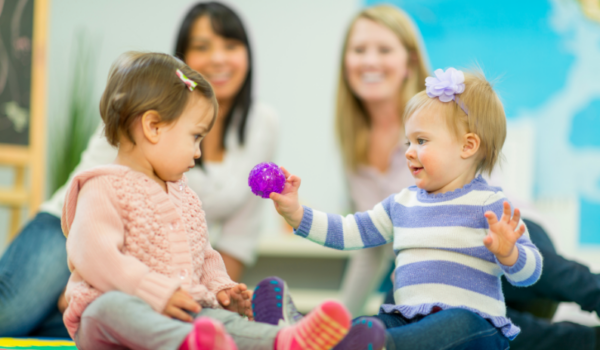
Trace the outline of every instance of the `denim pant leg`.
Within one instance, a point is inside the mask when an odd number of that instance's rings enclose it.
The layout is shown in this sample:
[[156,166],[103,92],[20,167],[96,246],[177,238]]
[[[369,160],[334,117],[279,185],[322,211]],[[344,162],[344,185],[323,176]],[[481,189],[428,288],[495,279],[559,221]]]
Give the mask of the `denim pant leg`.
[[65,326],[63,319],[63,314],[56,307],[42,322],[42,323],[28,335],[38,337],[59,338],[71,338]]
[[91,303],[82,314],[80,326],[75,336],[75,340],[78,350],[139,349],[173,350],[179,347],[187,335],[193,328],[192,324],[172,319],[157,312],[148,304],[141,299],[121,292],[113,291],[103,294]]
[[[149,304],[137,297],[122,292],[112,291],[103,294],[88,306],[83,313],[80,327],[74,339],[79,350],[138,349],[159,349],[172,350],[178,348],[193,328],[193,324],[175,320],[160,314],[152,309]],[[194,317],[208,317],[219,321],[224,324],[227,333],[231,335],[240,350],[273,350],[276,336],[281,327],[260,323],[247,321],[237,314],[226,310],[205,308]]]
[[391,350],[411,349],[428,350],[474,350],[478,349],[495,350],[504,350],[509,348],[509,343],[507,338],[487,321],[474,313],[463,309],[450,309],[431,314],[417,321],[405,320],[401,315],[387,314],[376,315],[385,325],[387,330],[386,349]]
[[562,322],[552,323],[548,320],[535,317],[529,313],[517,311],[509,308],[506,315],[517,325],[521,328],[521,332],[514,340],[510,342],[511,350],[554,350],[558,349],[581,350],[592,350],[597,349],[596,344],[595,332],[593,328],[569,322]]
[[[61,228],[60,219],[50,214],[41,212],[37,214],[35,218],[28,223],[7,249],[0,260],[0,317],[0,336],[26,336],[41,326],[48,317],[58,312],[57,305],[58,298],[66,285],[70,274],[67,264],[66,249],[66,241]],[[52,328],[56,331],[46,332],[46,336],[61,337],[67,335],[65,326]]]
[[551,301],[558,302],[565,301],[578,303],[583,310],[600,312],[600,276],[591,272],[587,266],[566,259],[558,255],[546,232],[537,224],[528,220],[524,220],[528,228],[532,241],[539,249],[544,259],[542,273],[539,281],[530,287],[515,287],[511,285],[503,278],[503,289],[507,306],[507,315],[522,330],[518,337],[510,344],[513,349],[593,349],[596,341],[593,328],[568,322],[550,323],[549,320],[534,316],[530,312],[541,312],[531,308],[535,305],[545,305],[544,301]]
[[270,350],[274,349],[275,340],[278,333],[282,327],[270,325],[270,324],[255,322],[250,322],[237,314],[226,310],[218,309],[212,309],[204,308],[197,316],[206,316],[219,321],[223,323],[228,334],[230,334],[240,350]]

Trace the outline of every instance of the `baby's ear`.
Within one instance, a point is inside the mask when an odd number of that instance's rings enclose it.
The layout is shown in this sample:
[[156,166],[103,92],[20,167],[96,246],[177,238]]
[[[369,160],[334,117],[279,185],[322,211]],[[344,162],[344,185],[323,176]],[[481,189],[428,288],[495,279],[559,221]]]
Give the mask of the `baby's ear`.
[[150,143],[155,144],[159,141],[163,125],[165,124],[161,122],[160,116],[157,111],[149,110],[144,113],[141,117],[142,128],[144,136]]
[[481,142],[480,138],[477,134],[473,133],[468,133],[463,136],[463,146],[461,152],[461,156],[464,160],[472,157],[476,155],[479,150]]

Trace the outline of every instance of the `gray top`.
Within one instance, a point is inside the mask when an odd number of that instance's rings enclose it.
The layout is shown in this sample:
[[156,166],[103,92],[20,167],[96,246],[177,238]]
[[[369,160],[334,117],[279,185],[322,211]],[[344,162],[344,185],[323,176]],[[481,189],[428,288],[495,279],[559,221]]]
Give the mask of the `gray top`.
[[383,173],[373,167],[366,165],[359,165],[355,172],[347,171],[346,172],[352,204],[352,211],[366,211],[372,209],[375,205],[394,193],[398,193],[403,189],[414,185],[415,182],[407,166],[405,156],[406,148],[404,144],[399,143],[391,154],[389,161],[389,167],[387,171]]

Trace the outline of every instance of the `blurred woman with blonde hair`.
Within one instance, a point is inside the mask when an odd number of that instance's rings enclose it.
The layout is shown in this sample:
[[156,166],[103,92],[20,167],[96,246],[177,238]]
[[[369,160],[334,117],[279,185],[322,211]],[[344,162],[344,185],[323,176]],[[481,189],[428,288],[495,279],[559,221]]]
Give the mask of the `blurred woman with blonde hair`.
[[[388,5],[379,5],[364,9],[352,20],[346,35],[341,57],[336,110],[336,127],[342,153],[353,211],[366,211],[389,195],[415,183],[405,163],[404,130],[402,120],[402,115],[406,102],[418,92],[425,88],[425,79],[428,75],[428,62],[425,51],[422,46],[420,34],[408,15],[398,8]],[[393,256],[391,244],[380,247],[357,251],[349,263],[343,282],[343,301],[355,317],[362,314],[362,309],[368,297],[381,282],[389,268]]]

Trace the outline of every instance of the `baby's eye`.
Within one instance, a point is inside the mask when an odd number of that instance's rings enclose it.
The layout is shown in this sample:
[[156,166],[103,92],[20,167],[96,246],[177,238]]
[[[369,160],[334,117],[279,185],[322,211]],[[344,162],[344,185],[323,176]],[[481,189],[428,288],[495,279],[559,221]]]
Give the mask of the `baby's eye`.
[[381,47],[380,46],[379,51],[382,54],[386,54],[391,52],[391,49],[388,47]]
[[417,139],[417,141],[419,145],[423,145],[426,141],[427,140],[421,139]]
[[202,138],[202,135],[198,134],[197,134],[195,135],[194,136],[194,140],[197,141]]
[[405,144],[405,146],[409,147],[410,145],[410,141],[407,141],[403,144]]
[[361,54],[365,52],[367,50],[364,47],[360,46],[358,47],[354,47],[353,49],[354,53]]

